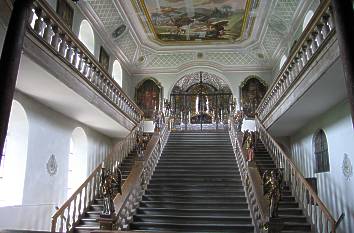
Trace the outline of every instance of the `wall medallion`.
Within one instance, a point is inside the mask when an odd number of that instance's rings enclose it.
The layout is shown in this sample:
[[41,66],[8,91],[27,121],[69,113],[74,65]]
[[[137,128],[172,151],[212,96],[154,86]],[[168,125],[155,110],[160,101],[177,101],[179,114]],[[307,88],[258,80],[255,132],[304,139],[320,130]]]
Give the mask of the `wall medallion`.
[[54,155],[55,154],[52,154],[49,159],[46,165],[47,169],[47,171],[51,177],[57,173],[57,169],[58,167],[56,159]]
[[353,174],[353,169],[352,164],[351,162],[348,154],[344,153],[344,157],[342,167],[342,171],[344,175],[349,181]]

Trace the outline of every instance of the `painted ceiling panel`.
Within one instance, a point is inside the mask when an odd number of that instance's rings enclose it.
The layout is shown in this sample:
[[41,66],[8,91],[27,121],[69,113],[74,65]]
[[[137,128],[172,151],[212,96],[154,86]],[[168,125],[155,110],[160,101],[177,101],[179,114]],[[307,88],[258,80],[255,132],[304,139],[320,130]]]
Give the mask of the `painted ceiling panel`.
[[247,39],[252,31],[248,29],[253,27],[255,17],[249,13],[253,9],[258,6],[258,0],[131,0],[138,14],[146,32],[150,35],[151,39],[164,44],[174,45],[207,44],[218,42],[232,43]]

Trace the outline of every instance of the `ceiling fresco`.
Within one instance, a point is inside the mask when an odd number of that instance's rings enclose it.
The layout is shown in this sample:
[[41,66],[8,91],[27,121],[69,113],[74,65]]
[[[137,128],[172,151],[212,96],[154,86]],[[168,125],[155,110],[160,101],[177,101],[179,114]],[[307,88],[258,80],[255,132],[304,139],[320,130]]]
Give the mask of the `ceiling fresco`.
[[244,40],[250,36],[251,30],[256,18],[250,14],[251,9],[256,8],[258,4],[259,0],[131,0],[139,16],[145,30],[155,41],[165,44],[179,45],[184,44],[207,44],[211,42],[224,42],[231,43]]

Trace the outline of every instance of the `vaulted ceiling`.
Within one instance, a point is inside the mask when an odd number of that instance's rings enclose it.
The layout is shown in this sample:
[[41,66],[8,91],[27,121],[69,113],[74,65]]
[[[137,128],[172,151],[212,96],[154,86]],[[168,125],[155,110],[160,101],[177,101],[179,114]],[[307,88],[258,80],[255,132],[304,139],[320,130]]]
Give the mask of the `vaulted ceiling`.
[[298,26],[312,1],[300,0],[123,0],[88,0],[80,2],[80,7],[83,12],[91,21],[98,31],[103,40],[124,64],[131,73],[144,73],[164,71],[169,72],[178,72],[185,68],[198,65],[203,66],[208,66],[224,70],[251,70],[272,69],[285,49],[290,47]]

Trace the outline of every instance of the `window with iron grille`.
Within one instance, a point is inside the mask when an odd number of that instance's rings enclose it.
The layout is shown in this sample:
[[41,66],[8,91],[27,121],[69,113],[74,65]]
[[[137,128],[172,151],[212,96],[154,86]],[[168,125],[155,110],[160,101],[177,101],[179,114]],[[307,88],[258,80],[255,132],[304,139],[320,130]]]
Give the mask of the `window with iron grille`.
[[328,147],[327,140],[325,132],[321,129],[319,129],[315,134],[313,140],[314,149],[315,157],[315,173],[319,173],[326,172],[330,171],[329,158]]

